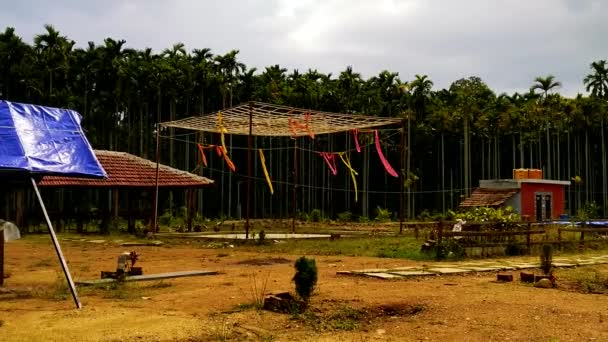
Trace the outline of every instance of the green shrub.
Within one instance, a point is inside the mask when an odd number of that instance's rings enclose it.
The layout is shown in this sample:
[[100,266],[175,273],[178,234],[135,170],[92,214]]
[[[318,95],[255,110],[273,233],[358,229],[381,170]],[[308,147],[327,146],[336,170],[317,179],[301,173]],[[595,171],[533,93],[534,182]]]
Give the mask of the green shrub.
[[323,217],[322,218],[322,213],[320,209],[313,209],[310,213],[309,217],[309,221],[314,222],[321,222]]
[[346,212],[339,213],[337,216],[338,221],[343,222],[348,222],[352,220],[352,213],[349,211],[344,211]]
[[520,222],[520,217],[511,206],[503,208],[477,207],[467,211],[461,212],[448,211],[448,217],[453,220],[460,219],[472,222],[503,222],[503,223]]
[[262,245],[263,243],[264,245],[266,235],[264,230],[260,230],[259,234],[258,235],[258,244]]
[[443,239],[441,243],[437,244],[436,249],[436,259],[458,259],[464,257],[465,253],[464,249],[456,240],[452,239]]
[[391,212],[387,209],[377,207],[375,221],[382,222],[386,222],[391,220]]
[[358,222],[359,221],[361,223],[365,223],[369,222],[369,217],[365,216],[359,216]]
[[300,298],[307,302],[314,291],[317,281],[318,277],[318,273],[316,263],[314,258],[309,259],[303,256],[297,259],[294,266],[296,270],[293,280],[295,283],[296,292]]
[[511,243],[507,245],[505,250],[505,254],[509,256],[517,256],[525,254],[526,250],[526,248],[516,244]]

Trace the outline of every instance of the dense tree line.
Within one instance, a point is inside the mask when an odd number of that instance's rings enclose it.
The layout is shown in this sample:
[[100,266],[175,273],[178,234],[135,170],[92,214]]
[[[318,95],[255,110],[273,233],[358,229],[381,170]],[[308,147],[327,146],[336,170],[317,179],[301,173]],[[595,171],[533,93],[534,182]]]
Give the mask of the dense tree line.
[[[151,159],[155,156],[155,123],[212,112],[251,100],[329,111],[403,118],[407,149],[405,161],[400,165],[399,126],[383,131],[382,138],[387,157],[396,169],[403,169],[408,192],[406,208],[410,218],[428,212],[443,212],[453,207],[477,185],[479,179],[510,178],[513,168],[543,168],[546,178],[575,181],[568,191],[567,206],[572,212],[586,203],[597,202],[606,216],[608,189],[605,136],[604,131],[608,94],[608,69],[606,61],[592,62],[588,75],[580,75],[589,95],[566,98],[558,94],[560,84],[553,76],[537,77],[527,93],[497,94],[476,76],[454,81],[448,89],[435,89],[428,76],[416,75],[410,80],[402,80],[396,72],[384,71],[366,80],[349,66],[337,75],[321,73],[314,69],[289,71],[276,64],[261,70],[249,68],[238,59],[238,49],[217,55],[207,48],[189,50],[180,42],[160,52],[125,48],[126,41],[107,38],[100,44],[91,41],[84,47],[74,47],[76,43],[47,24],[31,44],[26,42],[10,27],[0,34],[0,99],[71,108],[80,111],[89,140],[95,148],[124,151]],[[330,176],[322,160],[313,151],[352,151],[352,137],[346,133],[300,140],[298,209],[305,213],[319,208],[328,216],[349,210],[356,214],[373,217],[373,208],[382,207],[397,212],[399,182],[386,175],[370,144],[361,154],[350,153],[353,165],[359,172],[359,203],[354,203],[353,188],[346,170],[337,177]],[[270,174],[277,183],[274,197],[267,192],[259,163],[255,164],[255,199],[253,209],[257,217],[287,216],[290,212],[293,156],[291,139],[255,138],[256,148],[266,148]],[[202,193],[201,205],[206,216],[237,216],[243,197],[243,171],[233,174],[218,160],[211,160],[210,168],[197,171],[217,181],[215,188]],[[191,171],[197,169],[196,142],[215,143],[219,138],[213,134],[189,135],[171,130],[161,144],[162,162]],[[236,136],[228,138],[233,159],[241,171],[246,169],[245,139]],[[164,208],[180,206],[184,198],[176,195],[161,204]],[[362,136],[362,143],[371,144],[370,136]]]

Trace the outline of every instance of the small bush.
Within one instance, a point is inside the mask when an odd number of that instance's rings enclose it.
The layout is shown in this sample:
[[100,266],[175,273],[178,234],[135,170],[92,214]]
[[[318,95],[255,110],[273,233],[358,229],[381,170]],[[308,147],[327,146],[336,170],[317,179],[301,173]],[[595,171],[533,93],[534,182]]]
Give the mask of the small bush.
[[464,257],[465,251],[463,247],[454,239],[443,239],[441,243],[437,244],[436,249],[436,255],[437,259],[458,259]]
[[321,222],[322,220],[322,214],[320,209],[313,209],[308,217],[309,221],[314,222]]
[[377,207],[375,221],[382,222],[387,222],[391,220],[391,212],[387,209]]
[[262,245],[263,243],[264,245],[266,235],[264,230],[260,230],[259,234],[258,235],[258,244]]
[[526,250],[525,248],[519,245],[510,243],[512,244],[510,244],[507,245],[505,250],[505,254],[509,256],[517,256],[525,254]]
[[300,298],[307,302],[314,291],[317,282],[318,276],[318,272],[316,264],[315,259],[309,259],[303,256],[297,259],[294,266],[296,270],[293,280],[295,282],[296,292]]
[[348,222],[352,220],[352,213],[349,211],[344,211],[346,212],[339,213],[337,217],[338,221],[343,222]]
[[365,216],[359,216],[358,222],[359,221],[361,223],[368,223],[369,221],[369,217]]

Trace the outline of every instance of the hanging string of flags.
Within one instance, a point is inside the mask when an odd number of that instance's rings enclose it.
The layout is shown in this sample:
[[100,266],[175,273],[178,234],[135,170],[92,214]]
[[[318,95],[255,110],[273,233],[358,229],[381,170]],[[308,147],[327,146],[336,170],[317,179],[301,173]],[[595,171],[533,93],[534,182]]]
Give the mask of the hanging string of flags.
[[[218,156],[223,158],[227,166],[232,172],[236,172],[236,167],[229,157],[225,142],[225,136],[228,132],[223,123],[222,113],[218,111],[218,120],[217,127],[220,134],[221,145],[207,145],[197,144],[200,156],[200,163],[206,168],[208,164],[205,154],[205,150],[215,150]],[[358,172],[352,167],[352,164],[348,157],[347,151],[341,152],[317,152],[324,160],[329,169],[335,177],[337,173],[336,155],[339,158],[349,171],[352,180],[355,193],[355,201],[358,201],[358,189],[356,176],[358,176]],[[355,146],[358,153],[362,152],[358,137],[359,133],[373,133],[374,137],[376,150],[381,161],[387,173],[393,177],[398,177],[398,173],[394,169],[384,155],[381,145],[378,130],[363,130],[353,129],[352,132]],[[307,112],[303,121],[295,119],[293,116],[289,118],[289,125],[295,139],[299,132],[305,132],[312,139],[316,138],[310,126],[310,112]],[[273,184],[270,175],[266,166],[266,160],[263,149],[258,149],[258,153],[267,184],[271,193],[274,194]]]

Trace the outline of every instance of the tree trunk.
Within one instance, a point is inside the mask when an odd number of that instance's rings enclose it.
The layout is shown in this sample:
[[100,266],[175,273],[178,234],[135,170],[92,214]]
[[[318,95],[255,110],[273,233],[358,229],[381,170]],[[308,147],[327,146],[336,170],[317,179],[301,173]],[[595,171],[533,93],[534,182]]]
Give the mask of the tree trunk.
[[608,195],[607,171],[606,156],[605,142],[604,133],[604,117],[602,113],[601,120],[601,132],[600,136],[601,136],[602,169],[602,204],[603,202],[602,208],[603,216],[606,217],[606,205],[608,202],[607,194]]
[[445,194],[445,160],[444,137],[444,133],[442,130],[441,137],[441,174],[442,206],[442,213],[444,216],[446,211]]
[[464,164],[463,168],[464,174],[464,184],[465,196],[469,196],[470,192],[469,183],[469,127],[468,112],[465,116],[464,121]]

